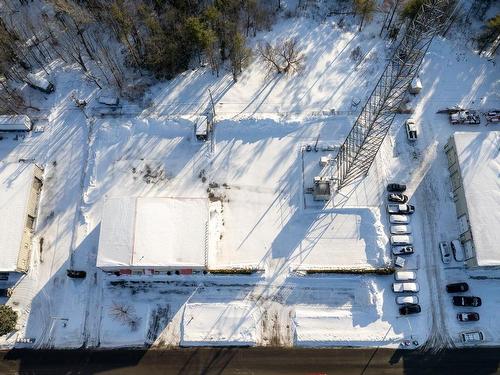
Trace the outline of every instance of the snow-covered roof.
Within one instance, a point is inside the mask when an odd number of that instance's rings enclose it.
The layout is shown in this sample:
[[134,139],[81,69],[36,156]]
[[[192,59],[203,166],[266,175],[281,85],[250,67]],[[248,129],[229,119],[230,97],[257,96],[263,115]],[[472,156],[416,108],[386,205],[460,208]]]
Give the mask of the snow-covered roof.
[[500,265],[500,233],[498,229],[500,221],[500,131],[484,131],[482,132],[458,132],[454,134],[454,139],[464,188],[476,255],[476,261],[479,266],[491,266]]
[[0,272],[13,272],[17,270],[19,252],[27,217],[26,217],[28,201],[33,184],[34,168],[34,164],[14,163],[6,163],[0,162],[0,237],[1,241],[0,262]]
[[181,267],[205,267],[205,230],[208,217],[208,203],[206,199],[166,198],[148,198],[144,197],[134,198],[110,198],[105,203],[101,222],[97,266],[103,268],[116,268]]

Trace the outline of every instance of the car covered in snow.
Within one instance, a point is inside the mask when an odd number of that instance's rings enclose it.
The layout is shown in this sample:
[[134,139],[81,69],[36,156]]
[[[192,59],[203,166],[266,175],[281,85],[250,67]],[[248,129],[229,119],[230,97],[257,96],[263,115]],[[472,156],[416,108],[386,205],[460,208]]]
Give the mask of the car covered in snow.
[[445,264],[449,264],[451,261],[451,253],[449,249],[448,244],[444,241],[443,241],[439,243],[439,247],[441,255],[442,262]]
[[472,296],[453,296],[452,299],[453,305],[457,306],[474,307],[478,307],[482,305],[482,302],[480,297]]
[[395,246],[397,247],[393,247],[392,250],[393,255],[409,255],[414,253],[414,249],[413,246]]
[[402,203],[406,203],[408,200],[408,196],[405,195],[400,193],[392,193],[388,194],[388,200],[389,202]]
[[417,139],[417,130],[415,122],[413,119],[409,119],[405,121],[405,126],[408,140],[411,141],[416,141]]
[[449,293],[465,292],[469,290],[469,287],[467,283],[463,282],[458,282],[460,283],[454,283],[446,285],[446,291]]
[[392,192],[404,192],[406,189],[406,185],[402,184],[394,183],[389,183],[387,186],[387,191]]
[[484,334],[480,331],[473,331],[471,332],[464,332],[460,333],[463,342],[466,343],[480,342],[484,340]]
[[396,298],[396,302],[398,305],[409,304],[418,304],[419,300],[417,295],[407,295],[405,296],[397,296]]
[[453,124],[480,124],[480,115],[477,111],[473,110],[460,110],[454,113],[450,113],[450,123]]
[[392,284],[392,288],[393,292],[397,293],[412,292],[414,293],[419,291],[419,287],[418,283],[414,282],[395,282]]
[[421,309],[420,305],[416,304],[405,304],[399,308],[399,311],[401,315],[409,315],[419,313],[421,312]]
[[391,234],[410,234],[412,231],[412,229],[410,225],[391,225],[390,230]]
[[412,245],[413,243],[413,237],[409,235],[392,235],[390,238],[391,245],[396,246],[401,246]]
[[391,224],[408,224],[410,221],[410,216],[406,215],[396,214],[392,214],[389,216],[389,220]]
[[394,279],[397,281],[412,281],[416,280],[417,276],[417,273],[414,271],[396,271],[394,274]]
[[474,312],[462,312],[457,314],[457,320],[462,322],[466,322],[479,321],[480,317],[478,313]]
[[451,249],[455,260],[459,262],[464,261],[464,252],[461,244],[460,241],[456,240],[452,240],[450,246],[451,244]]
[[405,204],[388,204],[387,207],[387,212],[390,214],[411,214],[414,212],[415,208],[413,205]]

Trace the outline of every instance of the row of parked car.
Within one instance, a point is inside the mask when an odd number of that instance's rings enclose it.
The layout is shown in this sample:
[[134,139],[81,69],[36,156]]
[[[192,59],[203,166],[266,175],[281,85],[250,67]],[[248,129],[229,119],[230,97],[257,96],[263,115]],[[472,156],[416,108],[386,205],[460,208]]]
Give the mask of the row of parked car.
[[[474,296],[466,296],[461,295],[452,297],[452,305],[460,307],[472,307],[472,308],[481,306],[482,302],[480,297]],[[469,332],[462,332],[460,335],[463,342],[478,342],[484,340],[484,334],[480,331],[473,331]],[[473,311],[467,311],[463,312],[458,312],[456,316],[457,320],[461,322],[470,322],[479,321],[480,317],[478,313]],[[446,291],[449,293],[461,293],[469,291],[469,285],[464,282],[455,283],[446,285]]]
[[414,253],[412,233],[412,229],[410,223],[410,216],[416,210],[413,205],[408,204],[408,196],[404,194],[407,185],[392,183],[387,186],[388,198],[387,211],[389,215],[390,229],[390,239],[395,266],[401,268],[401,270],[396,271],[394,275],[395,280],[392,286],[393,292],[405,294],[396,297],[396,303],[401,306],[399,308],[400,315],[408,315],[422,312],[418,297],[419,286],[416,281],[417,277],[417,272],[410,270],[405,270],[406,259],[405,257]]

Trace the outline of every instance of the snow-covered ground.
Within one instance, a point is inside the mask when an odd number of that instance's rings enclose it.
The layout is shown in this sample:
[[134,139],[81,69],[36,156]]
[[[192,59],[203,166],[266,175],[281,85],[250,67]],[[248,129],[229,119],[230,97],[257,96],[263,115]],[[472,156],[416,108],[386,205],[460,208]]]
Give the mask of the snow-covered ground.
[[[486,345],[500,344],[500,330],[493,320],[500,305],[500,271],[469,271],[456,261],[445,268],[439,258],[437,242],[457,238],[458,229],[443,146],[454,131],[489,131],[499,126],[449,126],[446,115],[436,114],[436,110],[456,104],[483,110],[500,106],[500,73],[494,62],[483,59],[453,42],[436,37],[421,67],[422,92],[412,100],[420,139],[413,145],[407,143],[403,123],[408,116],[398,115],[366,179],[344,189],[325,206],[312,201],[306,191],[318,169],[319,158],[335,151],[304,152],[303,145],[338,146],[349,132],[357,109],[351,101],[367,98],[385,64],[388,45],[378,37],[379,25],[375,22],[358,34],[355,25],[339,28],[331,17],[322,22],[300,18],[280,21],[272,31],[257,38],[273,39],[293,35],[299,38],[307,58],[304,72],[298,76],[266,76],[260,61],[254,61],[236,84],[228,74],[215,78],[205,68],[187,72],[172,81],[156,85],[148,95],[152,105],[137,114],[105,119],[93,117],[91,107],[85,113],[75,108],[70,94],[92,101],[97,92],[77,71],[56,66],[56,92],[50,95],[34,94],[33,101],[44,101],[41,121],[46,131],[15,140],[11,134],[0,141],[0,160],[32,159],[45,166],[45,180],[35,238],[30,272],[18,282],[8,303],[21,313],[17,334],[1,339],[3,345],[11,345],[20,337],[35,338],[34,347],[104,347],[162,345],[398,346],[405,338],[437,345],[459,345],[459,331],[477,328],[486,332]],[[208,262],[210,269],[248,268],[258,271],[251,275],[199,275],[109,276],[95,267],[104,201],[112,197],[150,197],[202,199],[209,201],[210,239]],[[417,206],[412,221],[415,250],[410,267],[417,269],[422,314],[401,318],[391,288],[392,276],[306,275],[303,270],[382,267],[390,261],[384,187],[389,180],[407,183],[411,202]],[[444,286],[447,282],[464,280],[471,284],[471,292],[482,297],[481,320],[471,325],[459,324]],[[192,120],[207,108],[209,87],[216,102],[217,124],[213,144],[195,141]],[[69,267],[87,270],[86,280],[71,280],[64,274]],[[365,57],[361,63],[353,63],[349,54],[359,45]]]

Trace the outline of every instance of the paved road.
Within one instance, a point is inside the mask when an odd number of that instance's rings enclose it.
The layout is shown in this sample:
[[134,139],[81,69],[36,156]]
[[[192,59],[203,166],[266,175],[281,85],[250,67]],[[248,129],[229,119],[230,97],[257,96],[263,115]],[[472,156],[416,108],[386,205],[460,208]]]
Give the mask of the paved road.
[[479,349],[442,351],[438,354],[429,354],[416,351],[378,349],[280,349],[276,348],[238,349],[210,349],[134,350],[96,351],[20,351],[0,352],[0,374],[97,374],[180,374],[288,374],[328,374],[357,375],[400,374],[417,375],[450,373],[455,375],[462,374],[499,374],[500,349]]

